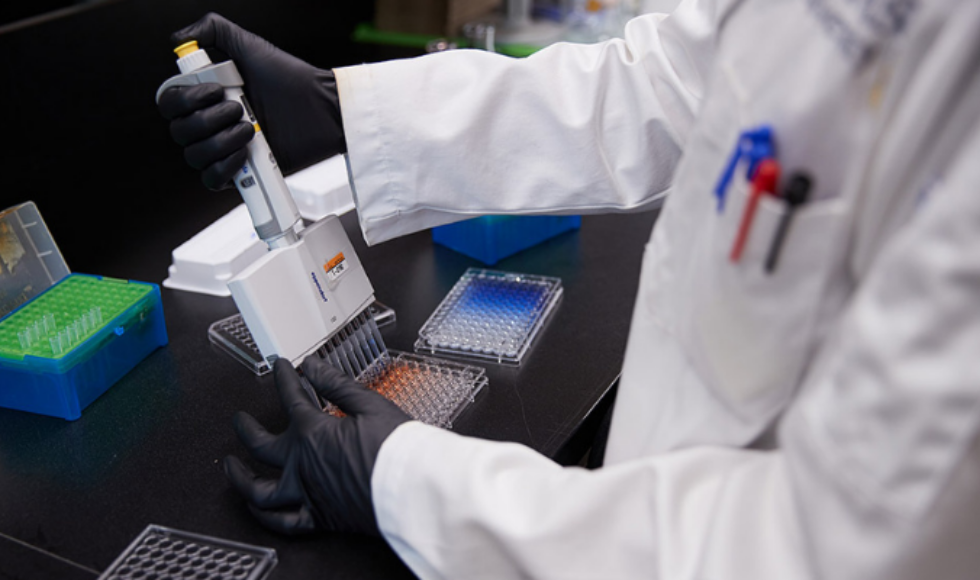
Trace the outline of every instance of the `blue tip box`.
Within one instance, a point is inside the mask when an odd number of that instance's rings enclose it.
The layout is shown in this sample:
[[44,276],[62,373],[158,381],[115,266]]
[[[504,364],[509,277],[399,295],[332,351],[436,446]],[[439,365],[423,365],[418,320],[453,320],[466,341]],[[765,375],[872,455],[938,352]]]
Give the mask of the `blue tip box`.
[[72,420],[78,419],[85,408],[153,351],[168,342],[159,287],[155,284],[70,273],[34,204],[29,202],[0,213],[0,406]]
[[543,242],[562,233],[580,228],[581,216],[483,216],[463,221],[432,228],[432,237],[433,241],[492,266],[504,258]]

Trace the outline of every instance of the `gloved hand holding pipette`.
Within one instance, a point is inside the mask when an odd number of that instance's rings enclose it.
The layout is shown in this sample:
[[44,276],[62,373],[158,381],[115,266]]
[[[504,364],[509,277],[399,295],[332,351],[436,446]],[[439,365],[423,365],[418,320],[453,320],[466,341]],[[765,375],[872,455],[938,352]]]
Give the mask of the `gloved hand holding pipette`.
[[[346,150],[335,79],[332,71],[320,69],[280,50],[261,38],[242,29],[219,15],[209,14],[196,23],[173,34],[172,39],[175,45],[187,40],[196,40],[203,49],[216,49],[234,60],[244,81],[247,98],[260,122],[281,169],[287,173],[305,167]],[[232,179],[245,162],[245,147],[254,133],[253,128],[242,120],[242,109],[238,103],[225,100],[223,86],[211,83],[193,86],[171,88],[162,93],[159,100],[159,110],[170,122],[171,135],[185,150],[185,158],[193,168],[203,170],[202,179],[207,187],[215,190],[230,187]]]
[[234,425],[238,434],[253,457],[264,463],[283,469],[279,480],[260,479],[236,457],[226,457],[225,470],[233,486],[247,499],[251,511],[267,526],[282,533],[295,534],[320,530],[357,532],[380,536],[371,494],[371,476],[377,456],[383,442],[398,426],[410,420],[409,416],[389,400],[357,383],[316,356],[310,356],[301,366],[303,373],[320,396],[338,406],[348,416],[340,418],[322,412],[303,389],[300,376],[286,360],[278,359],[274,366],[277,386],[282,404],[291,419],[288,429],[280,435],[269,434],[254,418],[243,412],[236,415]]

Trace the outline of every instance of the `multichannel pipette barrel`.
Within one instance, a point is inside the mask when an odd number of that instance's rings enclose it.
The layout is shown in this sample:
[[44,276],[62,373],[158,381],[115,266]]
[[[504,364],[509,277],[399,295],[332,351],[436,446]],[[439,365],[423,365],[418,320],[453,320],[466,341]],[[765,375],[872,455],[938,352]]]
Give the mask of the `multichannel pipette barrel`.
[[198,46],[197,41],[189,41],[176,48],[177,64],[182,74],[169,78],[157,91],[157,102],[165,90],[173,87],[190,86],[206,83],[218,83],[224,87],[226,99],[240,102],[244,111],[242,120],[251,124],[255,130],[255,135],[247,146],[247,161],[234,177],[234,182],[248,208],[257,234],[273,249],[294,243],[303,224],[300,215],[262,130],[243,92],[243,82],[235,64],[231,61],[213,64],[206,52]]

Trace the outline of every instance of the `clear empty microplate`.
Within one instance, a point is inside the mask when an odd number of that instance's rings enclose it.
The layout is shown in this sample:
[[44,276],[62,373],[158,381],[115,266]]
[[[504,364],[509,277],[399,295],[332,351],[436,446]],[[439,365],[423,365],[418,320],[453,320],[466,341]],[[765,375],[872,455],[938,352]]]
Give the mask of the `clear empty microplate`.
[[275,550],[182,531],[150,524],[126,549],[101,576],[98,580],[136,580],[165,579],[212,580],[261,580],[266,578],[277,563],[277,558]]
[[236,314],[217,321],[211,324],[208,330],[209,341],[237,361],[249,368],[254,374],[261,376],[270,372],[271,368],[267,361],[263,358],[241,314]]
[[[356,378],[359,382],[388,398],[414,419],[433,426],[450,429],[454,421],[467,406],[474,401],[477,393],[489,383],[483,368],[415,354],[390,350]],[[327,411],[337,416],[344,415],[339,409],[328,402]]]
[[[208,331],[209,341],[237,361],[244,365],[259,377],[271,372],[271,367],[263,357],[240,313],[217,321],[211,324]],[[378,301],[375,301],[367,307],[367,313],[372,315],[378,327],[383,327],[396,321],[396,315],[393,309]]]
[[515,365],[519,364],[547,317],[562,295],[561,279],[556,278],[471,268],[465,272],[419,331],[419,337],[414,346],[416,352],[470,357]]

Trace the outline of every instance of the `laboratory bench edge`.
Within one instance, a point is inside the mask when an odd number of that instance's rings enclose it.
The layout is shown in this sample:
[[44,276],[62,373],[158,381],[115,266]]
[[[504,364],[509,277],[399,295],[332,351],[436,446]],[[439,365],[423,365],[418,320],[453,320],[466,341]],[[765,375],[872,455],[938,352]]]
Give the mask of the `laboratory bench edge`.
[[[241,497],[226,483],[221,464],[226,455],[239,455],[262,476],[276,473],[250,459],[230,426],[235,411],[246,411],[275,433],[286,427],[271,375],[259,377],[208,342],[208,325],[237,311],[232,299],[161,288],[169,343],[146,358],[72,422],[0,408],[0,577],[97,577],[149,523],[277,550],[278,564],[269,578],[410,578],[414,576],[382,540],[355,535],[322,533],[289,538],[264,529],[249,513]],[[453,358],[486,368],[490,383],[455,421],[453,431],[481,438],[522,443],[564,464],[576,464],[587,449],[597,422],[610,403],[620,371],[637,286],[641,259],[656,212],[583,217],[581,228],[504,259],[490,269],[560,277],[565,293],[518,368]],[[375,288],[376,298],[396,310],[396,322],[381,331],[389,349],[411,352],[421,326],[467,268],[488,266],[432,242],[428,230],[369,248],[364,243],[353,211],[341,220]],[[169,224],[165,231],[148,226],[146,239],[122,245],[118,252],[85,263],[90,273],[162,284],[172,249],[232,206],[228,201],[209,208],[210,214],[189,216],[185,224]],[[72,576],[46,575],[45,570],[63,568],[54,561],[71,563]],[[20,565],[4,564],[5,556],[16,558]]]

